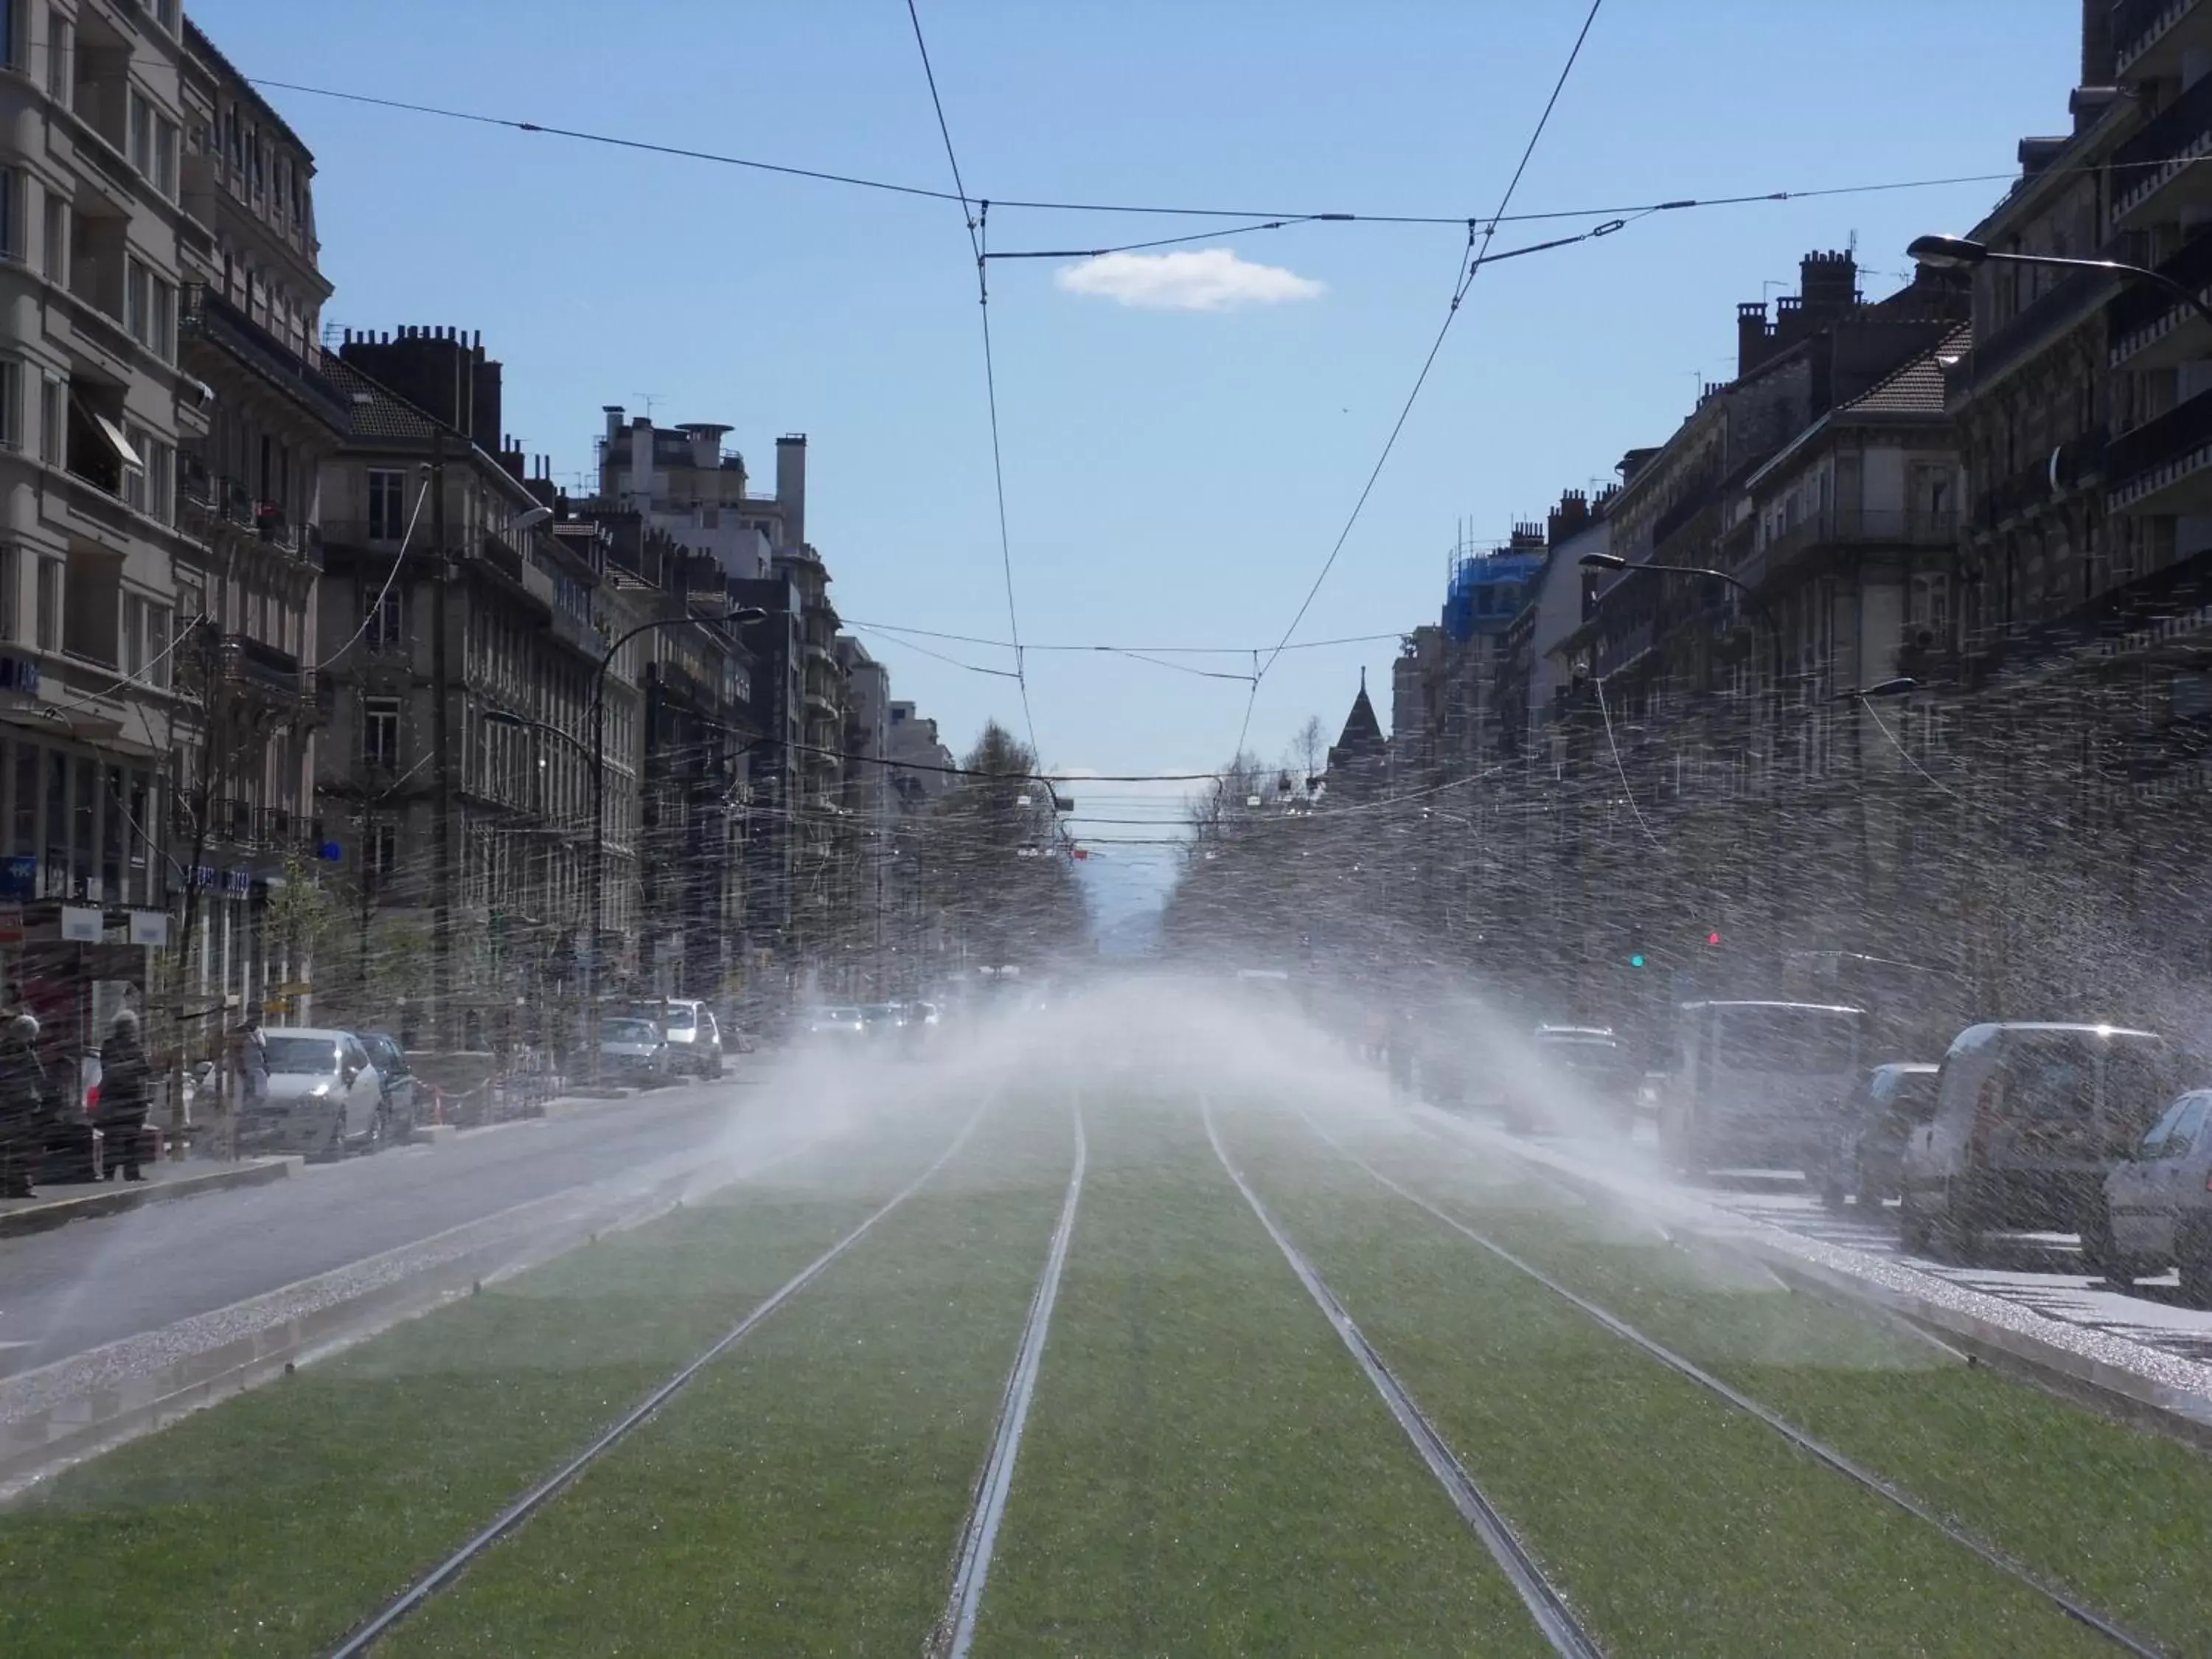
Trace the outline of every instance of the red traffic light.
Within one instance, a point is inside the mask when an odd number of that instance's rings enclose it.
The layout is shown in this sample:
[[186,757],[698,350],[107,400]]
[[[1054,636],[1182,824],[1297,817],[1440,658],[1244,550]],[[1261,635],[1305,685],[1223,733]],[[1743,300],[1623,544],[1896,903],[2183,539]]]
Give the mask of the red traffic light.
[[1717,947],[1723,942],[1722,933],[1717,930],[1711,930],[1706,934],[1705,942],[1708,946]]

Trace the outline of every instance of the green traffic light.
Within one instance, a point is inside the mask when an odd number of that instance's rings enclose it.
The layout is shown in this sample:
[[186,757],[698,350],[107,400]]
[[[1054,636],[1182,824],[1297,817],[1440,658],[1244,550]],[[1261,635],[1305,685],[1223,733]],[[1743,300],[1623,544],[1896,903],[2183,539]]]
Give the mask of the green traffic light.
[[1646,958],[1641,952],[1632,955],[1629,960],[1629,963],[1632,968],[1640,969],[1646,965]]

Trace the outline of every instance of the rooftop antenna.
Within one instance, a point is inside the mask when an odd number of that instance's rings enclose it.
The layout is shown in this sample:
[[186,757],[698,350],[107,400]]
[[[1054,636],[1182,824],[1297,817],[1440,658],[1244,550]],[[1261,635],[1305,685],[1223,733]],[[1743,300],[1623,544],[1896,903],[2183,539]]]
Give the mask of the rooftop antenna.
[[643,402],[648,422],[652,422],[655,406],[664,395],[657,392],[648,392],[629,394],[635,399]]

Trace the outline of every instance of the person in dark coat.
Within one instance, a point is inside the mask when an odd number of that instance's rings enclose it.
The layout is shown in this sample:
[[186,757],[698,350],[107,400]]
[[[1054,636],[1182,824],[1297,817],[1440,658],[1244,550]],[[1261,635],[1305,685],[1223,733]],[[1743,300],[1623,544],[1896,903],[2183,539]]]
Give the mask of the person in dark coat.
[[10,994],[6,999],[8,1011],[0,1014],[0,1198],[33,1198],[33,1179],[43,1158],[46,1136],[46,1077],[37,1051],[40,1028],[35,1018],[21,1010],[20,1000]]
[[104,1133],[107,1174],[112,1177],[119,1169],[125,1180],[136,1182],[146,1179],[140,1167],[143,1134],[150,1103],[149,1071],[137,1013],[127,992],[102,1048],[99,1098],[94,1122]]

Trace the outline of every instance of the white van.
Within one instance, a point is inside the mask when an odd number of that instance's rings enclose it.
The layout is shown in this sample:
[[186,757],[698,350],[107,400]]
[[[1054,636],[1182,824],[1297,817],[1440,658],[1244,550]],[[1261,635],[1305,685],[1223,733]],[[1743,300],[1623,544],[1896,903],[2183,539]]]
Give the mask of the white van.
[[1680,1006],[1674,1066],[1661,1103],[1659,1129],[1662,1153],[1670,1165],[1696,1176],[1717,1168],[1806,1169],[1814,1163],[1833,1130],[1835,1114],[1862,1070],[1867,1012],[1854,1006],[1781,1001],[1697,1001]]

